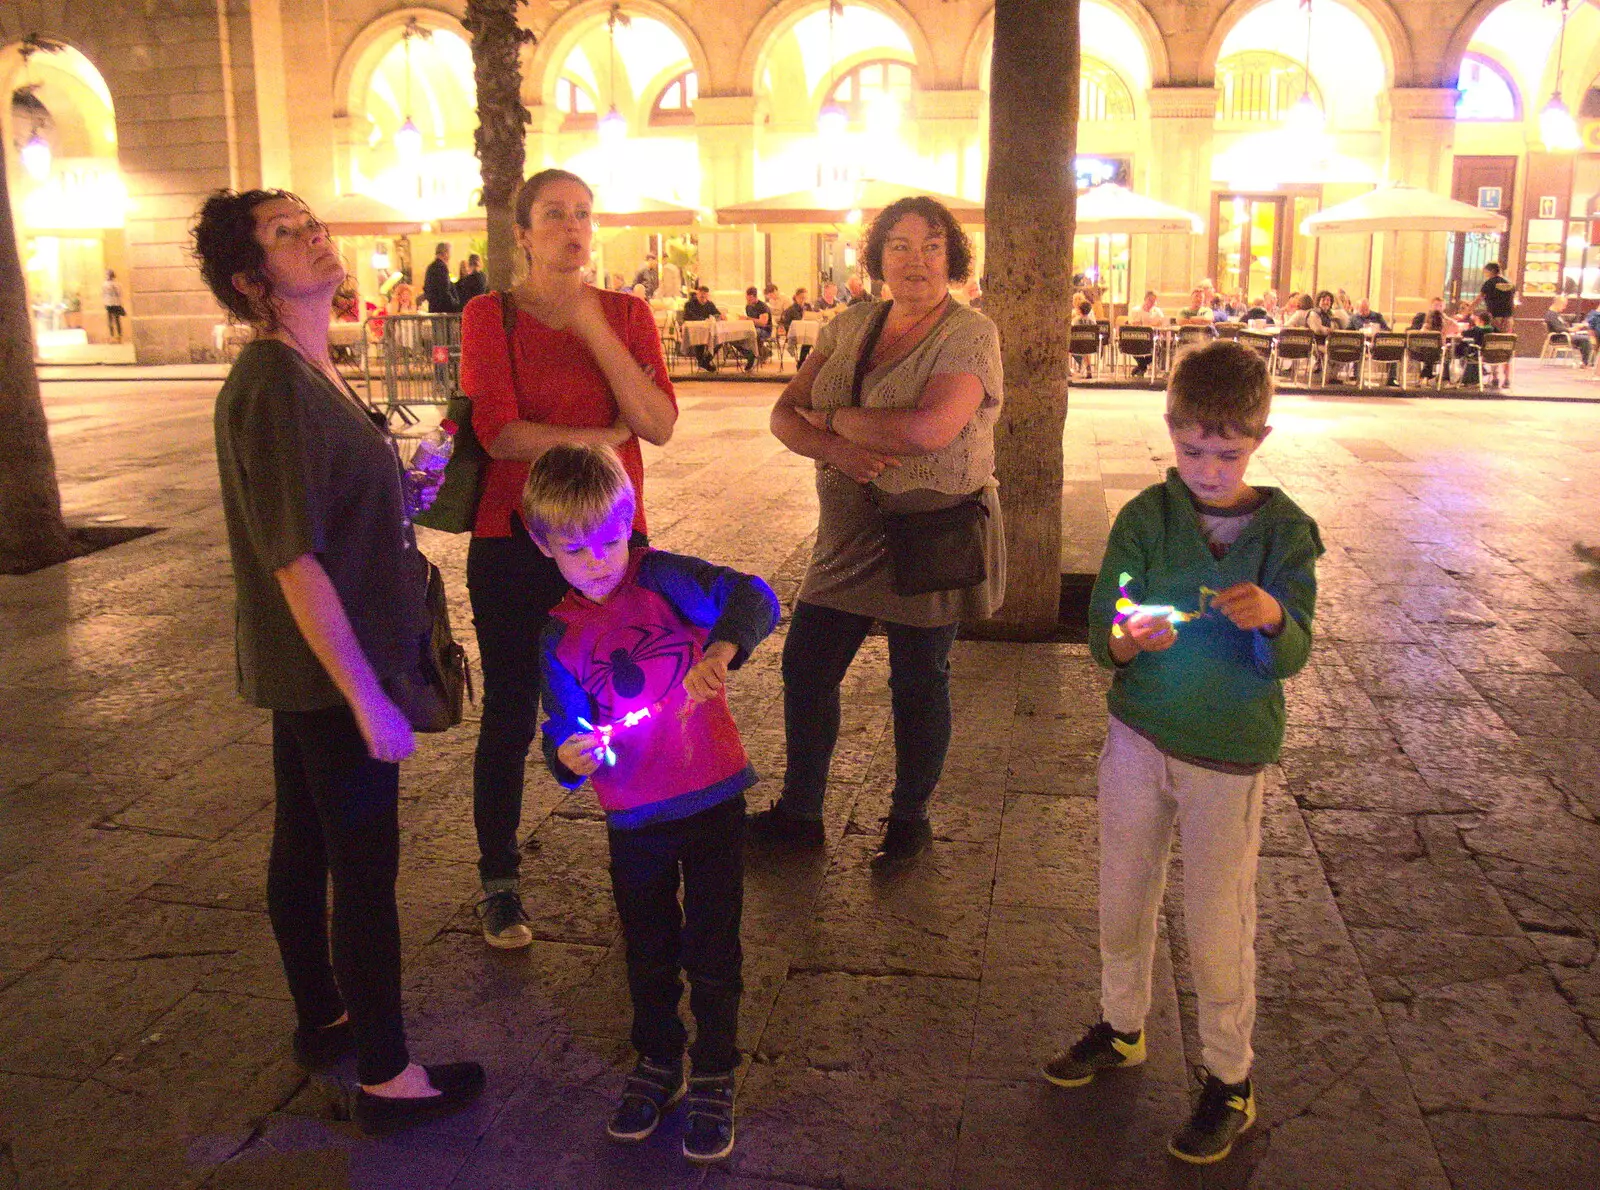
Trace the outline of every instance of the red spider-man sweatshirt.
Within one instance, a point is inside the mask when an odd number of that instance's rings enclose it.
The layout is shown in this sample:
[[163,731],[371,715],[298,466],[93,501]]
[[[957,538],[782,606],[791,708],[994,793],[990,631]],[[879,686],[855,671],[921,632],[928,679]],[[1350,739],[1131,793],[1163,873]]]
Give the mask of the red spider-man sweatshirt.
[[571,590],[552,612],[543,636],[544,755],[551,771],[565,787],[576,788],[585,780],[559,763],[556,749],[570,736],[584,731],[580,718],[593,725],[618,724],[631,712],[650,711],[637,725],[616,728],[612,738],[616,764],[604,765],[590,777],[611,828],[626,829],[688,817],[737,795],[757,781],[723,694],[698,704],[688,698],[681,682],[710,642],[727,641],[737,648],[729,669],[736,669],[778,622],[777,598],[762,579],[689,557],[648,549],[635,549],[622,582],[602,604]]

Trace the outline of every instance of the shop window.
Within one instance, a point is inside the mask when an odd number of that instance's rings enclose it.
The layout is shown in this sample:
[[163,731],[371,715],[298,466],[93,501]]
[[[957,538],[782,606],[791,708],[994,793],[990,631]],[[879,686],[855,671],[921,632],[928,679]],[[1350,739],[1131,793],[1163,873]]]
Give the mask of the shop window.
[[1220,94],[1217,115],[1218,124],[1277,123],[1285,119],[1296,102],[1308,91],[1319,109],[1326,110],[1319,90],[1314,81],[1309,80],[1302,64],[1286,56],[1268,51],[1251,50],[1232,55],[1218,62],[1216,73],[1216,87]]
[[666,84],[657,97],[650,112],[649,127],[664,127],[690,125],[694,123],[693,105],[697,97],[697,76],[695,71],[689,69]]
[[1466,121],[1515,121],[1521,118],[1520,108],[1514,84],[1507,73],[1491,60],[1477,53],[1468,53],[1463,59],[1457,86],[1459,96],[1456,106],[1456,119]]
[[561,131],[575,131],[597,128],[597,109],[593,96],[585,86],[571,77],[563,76],[558,80],[556,88],[556,106],[564,115]]
[[824,99],[824,105],[834,101],[844,109],[852,123],[863,121],[874,103],[885,99],[899,104],[903,112],[908,105],[912,88],[912,72],[910,66],[902,62],[890,60],[874,60],[860,64],[839,77],[831,91]]
[[1085,56],[1080,65],[1080,121],[1128,120],[1135,116],[1132,93],[1118,74],[1108,64]]

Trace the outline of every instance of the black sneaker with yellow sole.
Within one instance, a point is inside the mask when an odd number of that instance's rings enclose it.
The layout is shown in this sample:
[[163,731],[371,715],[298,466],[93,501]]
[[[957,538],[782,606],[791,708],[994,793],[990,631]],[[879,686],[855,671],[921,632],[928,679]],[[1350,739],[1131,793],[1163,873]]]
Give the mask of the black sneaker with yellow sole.
[[1202,1067],[1196,1070],[1196,1077],[1201,1085],[1201,1093],[1188,1123],[1174,1137],[1167,1147],[1173,1156],[1193,1164],[1208,1164],[1220,1161],[1228,1156],[1238,1136],[1253,1125],[1257,1115],[1252,1086],[1248,1078],[1237,1084],[1224,1083]]
[[1102,1021],[1090,1027],[1081,1039],[1042,1068],[1045,1079],[1058,1086],[1076,1087],[1088,1084],[1102,1071],[1137,1066],[1146,1061],[1146,1048],[1142,1030],[1129,1034],[1117,1033],[1108,1022]]

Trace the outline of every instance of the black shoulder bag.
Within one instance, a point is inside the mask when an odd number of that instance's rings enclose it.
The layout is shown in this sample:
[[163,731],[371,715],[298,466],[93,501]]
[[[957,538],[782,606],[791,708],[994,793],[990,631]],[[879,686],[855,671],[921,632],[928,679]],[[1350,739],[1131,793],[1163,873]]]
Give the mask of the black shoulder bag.
[[[459,392],[449,400],[445,416],[457,425],[452,452],[438,493],[431,507],[413,518],[413,523],[446,532],[457,533],[472,531],[475,525],[479,501],[490,458],[474,432],[472,424],[472,399]],[[514,393],[516,388],[516,369],[513,343],[516,323],[516,306],[509,291],[498,291]]]
[[[985,527],[988,511],[981,499],[981,489],[949,507],[926,511],[895,513],[883,511],[876,488],[870,483],[865,485],[870,500],[878,507],[892,567],[892,588],[898,596],[912,596],[973,587],[986,581]],[[883,303],[876,312],[859,351],[852,383],[851,405],[859,406],[872,355],[884,329],[892,303]]]

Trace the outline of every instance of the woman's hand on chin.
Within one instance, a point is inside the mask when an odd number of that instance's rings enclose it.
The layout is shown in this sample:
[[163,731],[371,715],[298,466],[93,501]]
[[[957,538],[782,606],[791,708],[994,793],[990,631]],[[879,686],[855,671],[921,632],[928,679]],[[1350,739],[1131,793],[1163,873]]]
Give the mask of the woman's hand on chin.
[[596,337],[612,333],[601,302],[599,291],[593,287],[585,284],[579,286],[570,303],[564,312],[567,328],[592,346]]

